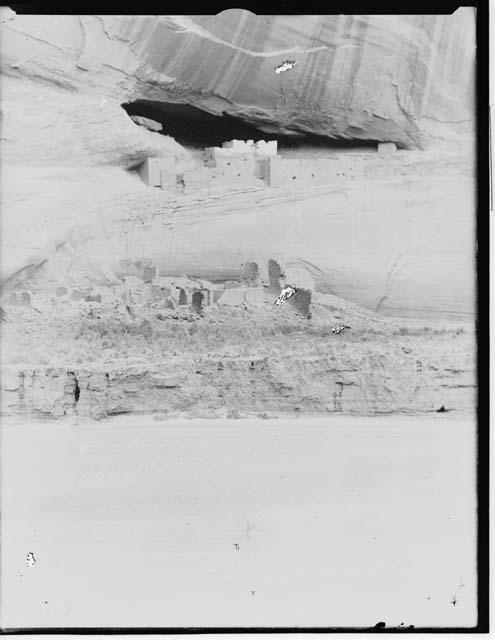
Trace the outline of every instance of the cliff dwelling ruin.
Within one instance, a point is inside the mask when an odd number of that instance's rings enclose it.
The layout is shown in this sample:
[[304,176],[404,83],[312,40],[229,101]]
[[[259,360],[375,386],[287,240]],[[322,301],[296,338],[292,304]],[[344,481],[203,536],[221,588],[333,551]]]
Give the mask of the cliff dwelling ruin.
[[[223,143],[220,147],[205,147],[195,168],[186,171],[180,168],[177,159],[171,156],[163,158],[149,157],[137,168],[138,174],[146,185],[156,187],[179,194],[190,194],[215,185],[227,188],[272,187],[284,187],[289,185],[303,188],[307,186],[332,184],[343,179],[351,180],[378,177],[376,160],[365,155],[358,156],[349,154],[335,155],[306,155],[299,157],[280,155],[277,140],[238,140],[234,139]],[[394,143],[380,143],[373,152],[381,154],[393,154],[397,149]]]
[[234,188],[267,187],[280,188],[288,185],[296,189],[348,180],[379,177],[383,171],[379,158],[397,152],[396,143],[362,139],[335,139],[299,131],[277,132],[276,140],[269,132],[256,127],[228,114],[216,115],[190,105],[143,100],[121,105],[136,125],[143,126],[156,135],[171,136],[191,154],[195,166],[185,170],[175,157],[148,157],[136,168],[142,180],[149,186],[157,187],[176,194],[191,194],[213,187]]

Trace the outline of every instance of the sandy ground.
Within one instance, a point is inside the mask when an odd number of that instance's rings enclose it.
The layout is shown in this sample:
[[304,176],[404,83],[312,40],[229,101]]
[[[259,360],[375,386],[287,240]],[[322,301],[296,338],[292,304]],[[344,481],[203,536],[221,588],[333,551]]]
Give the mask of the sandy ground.
[[475,521],[475,424],[471,419],[436,416],[429,418],[347,418],[216,421],[199,420],[158,422],[150,418],[120,418],[104,423],[11,423],[2,425],[2,626],[373,626],[380,620],[389,625],[467,626],[476,624]]

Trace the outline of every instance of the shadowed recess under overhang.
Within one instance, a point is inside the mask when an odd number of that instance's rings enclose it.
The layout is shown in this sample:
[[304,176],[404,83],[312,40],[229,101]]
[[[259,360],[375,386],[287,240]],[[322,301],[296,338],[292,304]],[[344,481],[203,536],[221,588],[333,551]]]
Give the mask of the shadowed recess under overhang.
[[350,139],[338,139],[317,135],[295,130],[290,135],[280,134],[269,126],[262,129],[224,112],[220,115],[216,115],[188,104],[143,100],[137,100],[132,102],[122,104],[123,108],[129,116],[140,116],[153,120],[162,124],[162,129],[160,133],[171,136],[181,144],[199,146],[219,146],[225,141],[233,139],[257,140],[277,139],[279,147],[285,148],[296,147],[300,145],[309,145],[321,147],[349,149],[354,148],[361,149],[376,148],[378,140]]

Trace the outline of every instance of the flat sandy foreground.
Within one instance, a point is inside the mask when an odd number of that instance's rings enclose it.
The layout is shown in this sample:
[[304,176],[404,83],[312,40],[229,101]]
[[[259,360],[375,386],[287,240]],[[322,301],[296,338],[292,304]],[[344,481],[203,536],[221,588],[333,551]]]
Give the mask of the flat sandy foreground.
[[373,626],[381,620],[388,626],[470,626],[476,624],[476,574],[475,421],[471,418],[440,415],[431,417],[327,418],[156,421],[149,417],[120,418],[100,423],[9,422],[2,425],[2,604],[2,627],[83,626]]

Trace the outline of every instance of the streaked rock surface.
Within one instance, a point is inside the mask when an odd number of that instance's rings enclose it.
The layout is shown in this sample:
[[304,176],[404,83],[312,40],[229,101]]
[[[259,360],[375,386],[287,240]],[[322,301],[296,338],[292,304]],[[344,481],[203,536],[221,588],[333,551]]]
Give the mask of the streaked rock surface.
[[[178,102],[193,105],[215,114],[228,113],[273,132],[309,132],[340,138],[393,141],[404,147],[425,146],[434,139],[455,137],[473,121],[475,34],[474,10],[464,7],[450,16],[256,16],[246,11],[230,10],[215,16],[82,16],[7,16],[3,25],[2,44],[3,69],[7,74],[47,82],[67,94],[96,94],[118,103],[138,99]],[[277,75],[275,69],[289,57],[297,64]]]

